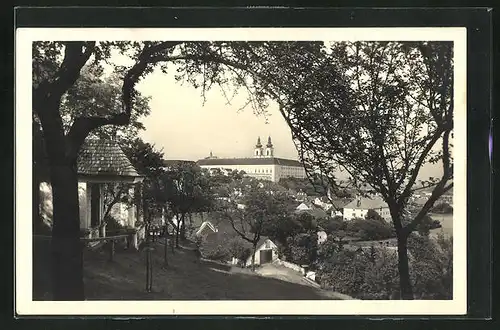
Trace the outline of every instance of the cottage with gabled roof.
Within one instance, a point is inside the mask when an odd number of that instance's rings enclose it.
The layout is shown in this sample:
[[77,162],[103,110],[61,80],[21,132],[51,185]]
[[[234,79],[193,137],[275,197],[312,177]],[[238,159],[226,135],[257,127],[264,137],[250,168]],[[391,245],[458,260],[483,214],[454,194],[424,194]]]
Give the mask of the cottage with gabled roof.
[[343,214],[344,220],[351,220],[357,218],[365,218],[369,210],[376,211],[386,222],[391,222],[391,217],[389,208],[386,202],[382,198],[378,196],[374,196],[366,197],[357,196],[354,200],[347,204],[343,208]]

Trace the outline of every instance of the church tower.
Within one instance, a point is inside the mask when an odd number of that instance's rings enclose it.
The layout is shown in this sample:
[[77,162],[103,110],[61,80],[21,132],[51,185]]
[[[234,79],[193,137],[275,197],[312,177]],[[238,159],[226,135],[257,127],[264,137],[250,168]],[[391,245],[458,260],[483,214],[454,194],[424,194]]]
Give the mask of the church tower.
[[266,147],[265,156],[268,157],[274,157],[274,150],[273,146],[270,135],[268,138],[268,141]]
[[254,156],[257,157],[262,157],[263,155],[263,147],[261,143],[260,137],[259,135],[256,146],[255,147]]

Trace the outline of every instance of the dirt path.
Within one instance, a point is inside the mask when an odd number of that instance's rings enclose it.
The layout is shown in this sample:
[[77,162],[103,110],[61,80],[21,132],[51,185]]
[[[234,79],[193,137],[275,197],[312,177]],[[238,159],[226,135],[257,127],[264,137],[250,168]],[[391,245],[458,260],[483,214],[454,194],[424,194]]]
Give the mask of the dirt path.
[[320,295],[325,299],[334,299],[351,300],[352,298],[348,296],[344,295],[340,293],[320,289],[320,285],[312,281],[308,280],[301,274],[291,269],[285,267],[281,265],[273,264],[266,264],[256,269],[256,273],[264,277],[277,279],[283,281],[300,285],[312,288]]

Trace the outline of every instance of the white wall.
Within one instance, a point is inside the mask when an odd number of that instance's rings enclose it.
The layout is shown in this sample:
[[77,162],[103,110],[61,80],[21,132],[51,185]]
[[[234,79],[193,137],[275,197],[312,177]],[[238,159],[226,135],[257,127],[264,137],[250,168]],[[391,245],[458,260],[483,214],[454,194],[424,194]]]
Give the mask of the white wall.
[[253,177],[260,179],[264,179],[272,181],[276,181],[276,165],[271,164],[269,165],[201,165],[200,168],[215,169],[228,169],[240,171],[244,171],[248,176]]
[[[262,250],[266,250],[271,249],[272,251],[272,261],[278,259],[278,249],[276,245],[271,241],[267,240],[269,242],[270,246],[269,248],[266,248],[266,244],[263,244],[259,247],[257,249],[255,253],[255,265],[260,265],[260,251]],[[247,259],[246,264],[246,266],[251,266],[252,264],[252,258],[251,256]]]
[[[90,228],[90,186],[85,182],[78,182],[79,205],[80,221],[80,228]],[[44,222],[52,224],[53,210],[52,191],[51,184],[43,181],[40,185],[40,214]],[[122,222],[123,225],[127,225],[135,226],[136,211],[134,207],[128,208],[120,203],[117,203],[112,207],[111,214],[112,215]]]
[[254,177],[259,179],[263,179],[270,180],[274,182],[278,182],[282,178],[286,178],[291,176],[298,178],[306,178],[305,170],[303,167],[289,166],[285,166],[273,164],[265,165],[239,165],[201,165],[200,168],[215,169],[217,168],[222,169],[228,169],[246,172],[248,176]]
[[[355,218],[365,218],[366,214],[367,214],[369,209],[358,209],[344,208],[343,217],[344,215],[344,220],[351,220]],[[388,207],[373,209],[375,211],[386,221],[389,222],[391,221],[391,217],[390,212]]]

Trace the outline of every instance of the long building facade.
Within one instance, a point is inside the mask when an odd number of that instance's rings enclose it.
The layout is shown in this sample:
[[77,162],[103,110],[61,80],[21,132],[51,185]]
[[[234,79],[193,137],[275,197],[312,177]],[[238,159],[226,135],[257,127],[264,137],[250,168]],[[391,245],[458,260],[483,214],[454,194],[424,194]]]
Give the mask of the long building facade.
[[270,136],[265,147],[261,144],[260,136],[255,147],[253,157],[243,158],[216,158],[212,154],[208,157],[197,162],[201,168],[226,170],[233,171],[233,170],[246,172],[246,175],[260,179],[277,182],[282,178],[287,178],[291,177],[298,178],[306,178],[306,174],[303,164],[296,160],[274,157],[274,149]]

